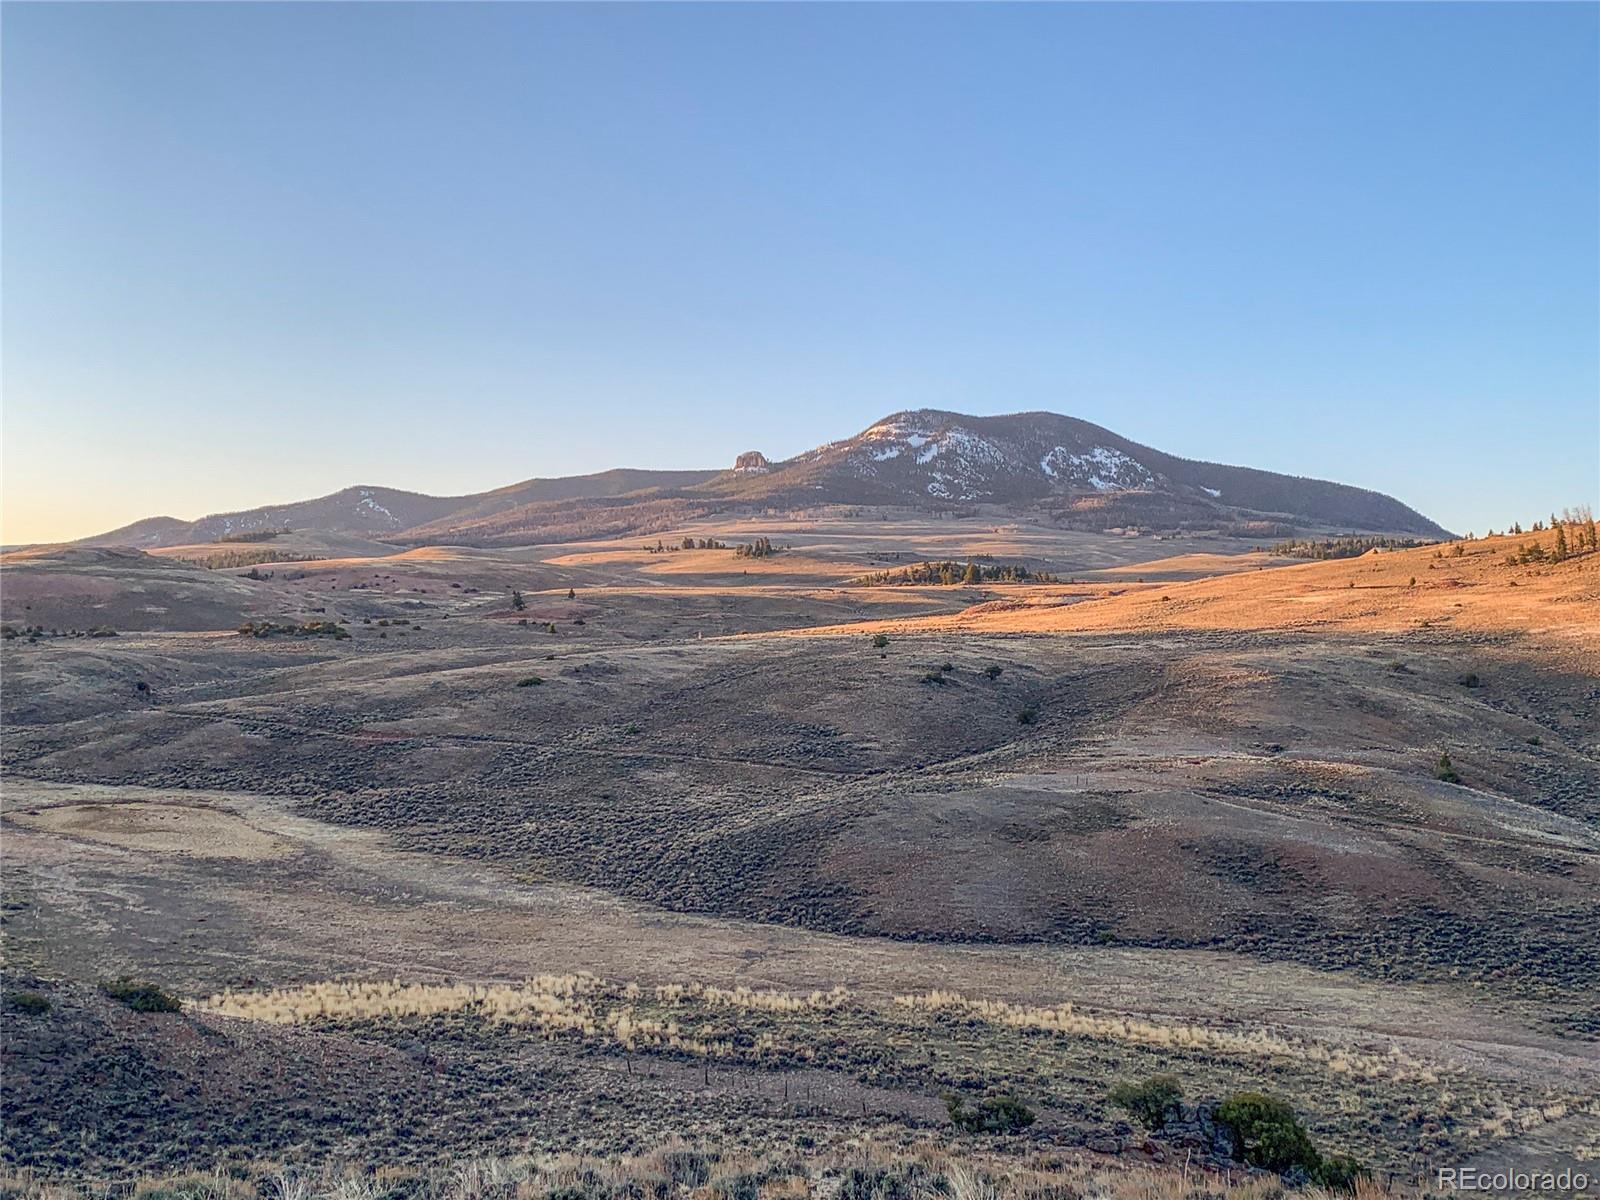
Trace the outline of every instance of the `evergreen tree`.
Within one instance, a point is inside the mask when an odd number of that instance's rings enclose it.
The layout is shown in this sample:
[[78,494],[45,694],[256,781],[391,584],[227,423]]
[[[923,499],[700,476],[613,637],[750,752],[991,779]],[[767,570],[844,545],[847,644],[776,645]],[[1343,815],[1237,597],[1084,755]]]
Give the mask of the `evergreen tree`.
[[1553,560],[1557,562],[1565,560],[1569,555],[1569,548],[1563,525],[1555,524],[1556,535],[1554,547]]
[[963,579],[963,583],[967,585],[978,585],[981,581],[981,576],[980,571],[975,562],[969,561],[966,568]]
[[513,609],[517,611],[523,611],[526,607],[524,598],[520,590],[513,589],[511,599]]

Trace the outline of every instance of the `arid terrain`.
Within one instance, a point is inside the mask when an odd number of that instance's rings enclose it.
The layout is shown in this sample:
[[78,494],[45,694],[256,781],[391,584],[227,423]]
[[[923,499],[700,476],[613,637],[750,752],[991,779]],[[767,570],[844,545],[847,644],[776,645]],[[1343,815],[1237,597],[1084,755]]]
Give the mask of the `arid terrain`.
[[[347,532],[133,549],[46,546],[4,556],[4,673],[4,1162],[43,1179],[189,1170],[258,1158],[318,1170],[356,1162],[424,1169],[467,1155],[646,1153],[673,1136],[750,1153],[913,1153],[929,1145],[1101,1165],[1217,1163],[1205,1106],[1243,1089],[1284,1097],[1325,1150],[1353,1156],[1398,1185],[1454,1163],[1594,1164],[1600,1129],[1600,552],[1516,565],[1506,560],[1551,532],[1299,562],[1222,533],[1108,535],[977,506],[963,514],[841,506],[697,520],[644,536],[520,546],[393,545]],[[1113,1084],[1174,1074],[1196,1121],[1150,1139],[1106,1098]],[[1038,1120],[1004,1137],[952,1130],[944,1096],[1016,1095]],[[137,1013],[102,991],[120,977],[155,983],[186,1003],[177,1013]],[[950,584],[884,580],[926,562],[957,564]]]

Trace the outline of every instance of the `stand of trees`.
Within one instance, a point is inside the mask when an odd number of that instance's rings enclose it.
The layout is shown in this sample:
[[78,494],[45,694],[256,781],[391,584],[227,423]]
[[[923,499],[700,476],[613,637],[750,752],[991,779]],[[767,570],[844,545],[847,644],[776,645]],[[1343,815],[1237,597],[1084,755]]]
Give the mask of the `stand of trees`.
[[1057,577],[1047,573],[1031,571],[1023,564],[981,565],[972,561],[962,564],[954,560],[918,562],[899,570],[879,572],[860,577],[852,582],[860,586],[937,585],[976,585],[993,582],[1012,583],[1054,583]]
[[[1585,505],[1577,508],[1564,510],[1560,517],[1552,514],[1548,528],[1553,529],[1556,537],[1548,550],[1542,542],[1523,543],[1516,552],[1506,555],[1505,562],[1509,565],[1524,565],[1542,563],[1558,563],[1574,557],[1600,550],[1600,535],[1592,511]],[[1545,527],[1542,522],[1535,522],[1531,530],[1541,533]],[[1511,532],[1521,533],[1520,525],[1514,525]]]
[[711,549],[720,550],[728,549],[727,544],[714,538],[703,538],[697,539],[691,536],[685,536],[679,544],[668,545],[659,539],[653,547],[648,545],[644,547],[648,553],[669,553],[681,550]]
[[270,541],[291,531],[286,527],[282,527],[224,535],[214,539],[214,543],[249,543]]
[[1378,536],[1365,536],[1349,535],[1337,538],[1322,540],[1300,539],[1283,541],[1270,546],[1270,552],[1277,555],[1318,560],[1340,559],[1357,557],[1375,548],[1390,549],[1409,549],[1429,544],[1419,539]]

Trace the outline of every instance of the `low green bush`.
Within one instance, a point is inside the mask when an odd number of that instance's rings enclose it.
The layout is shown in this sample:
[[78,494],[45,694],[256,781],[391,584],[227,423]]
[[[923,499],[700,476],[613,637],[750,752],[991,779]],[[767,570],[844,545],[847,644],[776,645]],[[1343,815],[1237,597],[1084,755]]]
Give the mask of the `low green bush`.
[[182,1007],[181,1001],[175,996],[153,983],[126,979],[121,979],[104,985],[103,989],[106,995],[136,1012],[151,1013],[178,1012]]
[[5,994],[4,1001],[6,1010],[28,1015],[42,1015],[49,1012],[53,1006],[49,998],[39,993],[30,991],[13,991]]
[[1357,1181],[1370,1173],[1357,1160],[1343,1155],[1323,1156],[1287,1102],[1261,1093],[1241,1092],[1229,1096],[1217,1109],[1216,1120],[1229,1130],[1232,1140],[1232,1156],[1239,1161],[1281,1173],[1300,1171],[1313,1183],[1332,1189],[1353,1191]]
[[1007,1134],[1019,1132],[1036,1122],[1036,1114],[1020,1100],[1010,1095],[985,1096],[969,1109],[962,1097],[951,1093],[944,1098],[952,1123],[964,1132],[975,1133]]
[[1434,777],[1441,781],[1452,783],[1461,783],[1461,778],[1455,769],[1449,755],[1445,752],[1441,754],[1434,768]]
[[1129,1082],[1116,1085],[1109,1091],[1108,1098],[1110,1103],[1125,1110],[1147,1130],[1156,1131],[1164,1128],[1169,1120],[1182,1114],[1182,1088],[1175,1076],[1167,1074],[1155,1076],[1137,1083]]

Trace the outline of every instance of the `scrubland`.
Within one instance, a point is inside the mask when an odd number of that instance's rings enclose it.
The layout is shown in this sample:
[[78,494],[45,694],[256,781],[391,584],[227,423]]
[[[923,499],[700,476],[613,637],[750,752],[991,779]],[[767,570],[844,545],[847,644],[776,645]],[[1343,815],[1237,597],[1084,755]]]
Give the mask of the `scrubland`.
[[[138,1176],[173,1194],[661,1195],[662,1154],[699,1156],[686,1191],[707,1197],[1266,1195],[1276,1184],[1134,1127],[1106,1099],[1114,1083],[1172,1074],[1192,1107],[1244,1090],[1284,1097],[1323,1148],[1356,1156],[1400,1190],[1442,1161],[1580,1162],[1600,1150],[1593,980],[1600,956],[1600,555],[1526,564],[1489,540],[1285,566],[1242,545],[1102,537],[994,520],[889,522],[845,517],[663,531],[735,545],[770,538],[771,557],[613,543],[479,550],[326,546],[327,559],[215,570],[118,552],[33,552],[6,563],[5,616],[32,631],[4,645],[4,987],[47,1006],[6,1011],[1,1156],[24,1193]],[[862,575],[986,555],[1056,582],[855,587]],[[988,1138],[952,1128],[946,1097],[1018,1096],[1038,1117],[1025,1131]],[[183,1001],[178,1012],[133,1013],[100,990],[121,976],[153,981]],[[326,621],[349,637],[296,636]],[[110,622],[117,637],[73,636]]]

